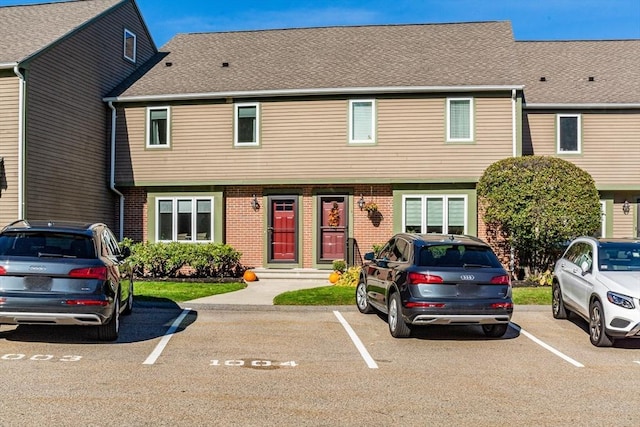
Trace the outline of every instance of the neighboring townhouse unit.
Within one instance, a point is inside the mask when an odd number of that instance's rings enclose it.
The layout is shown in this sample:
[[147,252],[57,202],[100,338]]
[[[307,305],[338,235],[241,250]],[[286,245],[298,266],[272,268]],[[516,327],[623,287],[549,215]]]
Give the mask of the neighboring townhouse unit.
[[525,98],[523,120],[523,154],[556,156],[572,162],[592,175],[600,192],[603,217],[600,235],[608,237],[635,237],[639,236],[640,169],[640,40],[621,40],[617,41],[600,41],[516,42],[522,71]]
[[157,50],[144,23],[137,6],[133,0],[87,0],[22,6],[0,7],[0,126],[0,225],[22,217],[33,219],[57,219],[114,222],[117,190],[110,189],[110,149],[106,135],[110,124],[110,109],[101,99],[156,54]]
[[[117,108],[112,139],[116,146],[115,185],[124,195],[124,234],[140,241],[225,242],[242,252],[244,265],[280,268],[330,266],[333,259],[355,259],[399,230],[409,231],[478,234],[476,183],[488,165],[505,157],[522,155],[522,85],[512,32],[509,22],[315,28],[178,35],[162,48],[153,68],[104,99]],[[372,201],[378,209],[370,213],[363,208]]]

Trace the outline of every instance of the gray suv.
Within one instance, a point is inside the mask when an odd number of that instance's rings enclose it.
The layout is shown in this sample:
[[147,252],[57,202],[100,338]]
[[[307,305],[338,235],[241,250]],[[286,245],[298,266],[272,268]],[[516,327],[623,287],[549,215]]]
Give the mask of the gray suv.
[[377,311],[387,314],[390,333],[394,337],[408,337],[413,327],[427,325],[480,325],[487,337],[500,337],[506,333],[513,309],[510,277],[490,247],[479,239],[472,236],[400,233],[396,235],[387,242],[378,254],[367,253],[356,290],[356,303],[360,312],[367,313]]
[[0,324],[63,325],[78,325],[95,327],[98,340],[110,341],[117,340],[120,326],[119,315],[131,313],[133,306],[133,280],[130,269],[124,261],[129,254],[128,248],[121,250],[115,237],[108,227],[102,223],[90,224],[18,220],[0,230]]

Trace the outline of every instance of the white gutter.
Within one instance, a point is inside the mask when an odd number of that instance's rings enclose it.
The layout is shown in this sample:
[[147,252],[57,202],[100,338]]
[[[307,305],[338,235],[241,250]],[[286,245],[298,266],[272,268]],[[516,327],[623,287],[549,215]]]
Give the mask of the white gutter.
[[512,127],[512,141],[513,151],[512,156],[515,157],[517,156],[517,131],[516,133],[517,120],[516,116],[517,110],[517,102],[516,93],[517,95],[516,89],[512,89]]
[[17,218],[24,219],[24,197],[23,193],[24,189],[24,164],[23,166],[24,157],[24,103],[26,84],[26,80],[23,74],[20,73],[19,66],[17,63],[13,68],[14,73],[19,79],[19,92],[18,129],[18,181],[17,185],[18,199],[18,207]]
[[203,99],[226,98],[268,97],[289,96],[320,95],[345,95],[387,93],[418,93],[441,92],[481,92],[515,90],[522,90],[525,86],[512,86],[501,85],[497,86],[407,86],[373,87],[329,88],[289,89],[246,91],[213,92],[203,93],[179,94],[147,95],[135,96],[113,97],[104,98],[104,102],[128,102],[186,100]]
[[0,63],[0,69],[13,69],[19,64],[16,62],[11,62],[7,63]]
[[532,104],[527,104],[522,108],[529,109],[635,109],[640,108],[640,103],[593,103],[577,104],[565,103],[567,104],[559,103],[556,104],[552,103],[536,103]]
[[120,197],[119,204],[119,239],[121,242],[124,238],[124,203],[125,197],[115,186],[115,164],[116,160],[115,156],[116,152],[116,127],[117,111],[112,102],[109,100],[108,105],[112,112],[111,117],[111,132],[110,177],[109,185],[111,190]]

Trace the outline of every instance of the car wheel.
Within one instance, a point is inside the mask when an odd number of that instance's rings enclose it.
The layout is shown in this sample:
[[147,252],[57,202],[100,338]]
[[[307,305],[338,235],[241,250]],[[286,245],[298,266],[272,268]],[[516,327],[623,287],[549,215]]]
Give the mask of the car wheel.
[[589,330],[590,340],[593,345],[599,347],[608,347],[613,345],[613,341],[605,332],[605,318],[601,303],[597,299],[590,304],[589,315]]
[[120,304],[120,300],[117,296],[114,300],[114,310],[112,315],[108,322],[102,325],[97,326],[98,339],[101,341],[114,341],[118,338],[119,328]]
[[401,303],[398,293],[394,293],[391,297],[389,305],[388,314],[388,324],[391,335],[396,338],[408,337],[411,331],[409,326],[407,325],[402,316]]
[[128,297],[126,302],[126,306],[122,313],[124,315],[129,315],[132,313],[133,309],[133,302],[134,298],[133,291],[133,281],[131,278],[129,281],[129,292]]
[[360,277],[359,282],[356,289],[356,302],[358,310],[362,313],[367,314],[371,313],[374,311],[370,304],[368,300],[366,287],[366,283],[363,277]]
[[496,338],[501,337],[505,334],[508,328],[508,324],[495,324],[491,325],[482,325],[483,330],[484,334],[488,337]]
[[553,317],[557,319],[567,319],[568,315],[567,311],[564,305],[561,288],[558,282],[554,282],[552,286],[552,307]]

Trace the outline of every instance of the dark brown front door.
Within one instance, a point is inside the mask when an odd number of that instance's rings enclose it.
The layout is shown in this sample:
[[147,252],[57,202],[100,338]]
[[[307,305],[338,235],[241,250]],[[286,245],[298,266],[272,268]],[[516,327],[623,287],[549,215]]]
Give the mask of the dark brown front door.
[[320,261],[330,261],[338,259],[345,259],[346,253],[348,215],[346,202],[347,196],[321,196],[320,199]]
[[297,262],[297,208],[296,199],[292,197],[276,197],[274,196],[269,198],[269,227],[268,231],[269,257],[269,262]]

